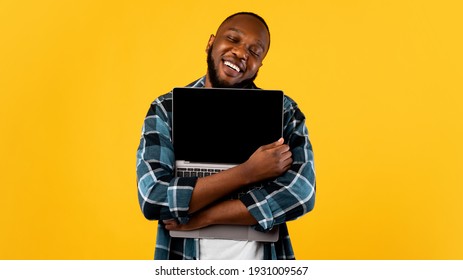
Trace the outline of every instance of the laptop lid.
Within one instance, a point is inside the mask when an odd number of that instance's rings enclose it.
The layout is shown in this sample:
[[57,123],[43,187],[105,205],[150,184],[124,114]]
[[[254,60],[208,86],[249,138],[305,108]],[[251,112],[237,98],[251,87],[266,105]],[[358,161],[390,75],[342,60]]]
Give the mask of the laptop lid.
[[258,147],[278,140],[283,134],[283,92],[278,90],[234,89],[204,88],[173,88],[173,143],[176,160],[192,162],[238,164],[245,162]]
[[[173,92],[172,129],[174,150],[177,167],[196,167],[200,164],[222,169],[245,162],[260,146],[272,143],[283,136],[283,92],[278,90],[223,89],[213,88],[174,88]],[[275,242],[278,238],[278,227],[271,231],[265,233],[256,231],[250,226],[216,225],[197,230],[189,231],[170,231],[171,237],[196,238],[211,238],[241,240],[252,240],[266,242]]]

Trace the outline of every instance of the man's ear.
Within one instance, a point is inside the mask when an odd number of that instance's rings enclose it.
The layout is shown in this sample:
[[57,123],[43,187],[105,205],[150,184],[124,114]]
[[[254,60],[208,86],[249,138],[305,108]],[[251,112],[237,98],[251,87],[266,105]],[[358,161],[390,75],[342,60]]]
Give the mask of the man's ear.
[[206,48],[206,52],[207,54],[212,45],[215,39],[215,36],[212,34],[211,34]]

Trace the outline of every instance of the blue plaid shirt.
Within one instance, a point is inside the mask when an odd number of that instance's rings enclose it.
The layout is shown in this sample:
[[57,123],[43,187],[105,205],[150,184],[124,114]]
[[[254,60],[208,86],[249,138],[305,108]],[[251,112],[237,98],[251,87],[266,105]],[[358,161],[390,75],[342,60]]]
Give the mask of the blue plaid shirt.
[[[199,243],[198,239],[180,238],[171,238],[161,220],[176,218],[181,223],[187,223],[189,219],[188,213],[191,196],[197,180],[197,177],[174,177],[175,160],[172,142],[171,126],[172,114],[172,91],[159,97],[152,103],[144,122],[139,146],[137,152],[137,164],[138,198],[141,209],[145,217],[150,220],[159,220],[155,253],[155,259],[197,259],[198,255]],[[304,116],[293,100],[285,95],[284,100],[284,139],[290,147],[292,153],[293,163],[289,170],[274,180],[261,182],[259,187],[251,190],[239,198],[258,222],[253,228],[260,231],[268,231],[278,224],[280,228],[278,242],[264,244],[264,259],[295,259],[287,227],[286,222],[300,217],[313,209],[315,200],[315,178],[312,146],[309,140]],[[204,87],[205,76],[187,86],[190,87]]]

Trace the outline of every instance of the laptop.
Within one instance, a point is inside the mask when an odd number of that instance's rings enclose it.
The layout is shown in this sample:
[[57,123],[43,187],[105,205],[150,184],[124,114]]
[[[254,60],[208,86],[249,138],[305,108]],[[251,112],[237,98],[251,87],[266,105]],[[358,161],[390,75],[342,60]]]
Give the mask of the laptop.
[[[172,115],[172,127],[173,143],[176,161],[175,175],[181,177],[197,176],[201,177],[210,175],[232,167],[244,162],[261,146],[277,141],[283,134],[283,92],[278,90],[205,88],[174,88],[173,92]],[[170,231],[170,235],[174,237],[203,238],[219,238],[237,240],[250,240],[274,242],[278,239],[278,232],[277,228],[269,233],[259,232],[248,226],[216,225],[193,231]],[[236,199],[248,191],[250,187],[241,190],[232,195],[231,199]]]

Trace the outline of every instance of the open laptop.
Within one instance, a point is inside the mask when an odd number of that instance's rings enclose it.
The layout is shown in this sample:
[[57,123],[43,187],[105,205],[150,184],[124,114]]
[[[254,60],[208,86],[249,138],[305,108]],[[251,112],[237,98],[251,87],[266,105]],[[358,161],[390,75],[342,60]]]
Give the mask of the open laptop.
[[[232,89],[208,88],[174,88],[173,93],[172,128],[173,142],[176,161],[176,176],[195,176],[200,177],[210,175],[232,167],[244,162],[261,146],[274,142],[283,136],[283,92],[278,90]],[[273,242],[278,239],[278,229],[274,230],[269,233],[259,232],[247,226],[233,226],[217,225],[193,231],[170,231],[170,235],[174,237],[205,238],[217,238],[237,240],[252,240]],[[231,198],[238,198],[240,194],[236,192]],[[249,189],[242,189],[240,193],[245,193]]]

